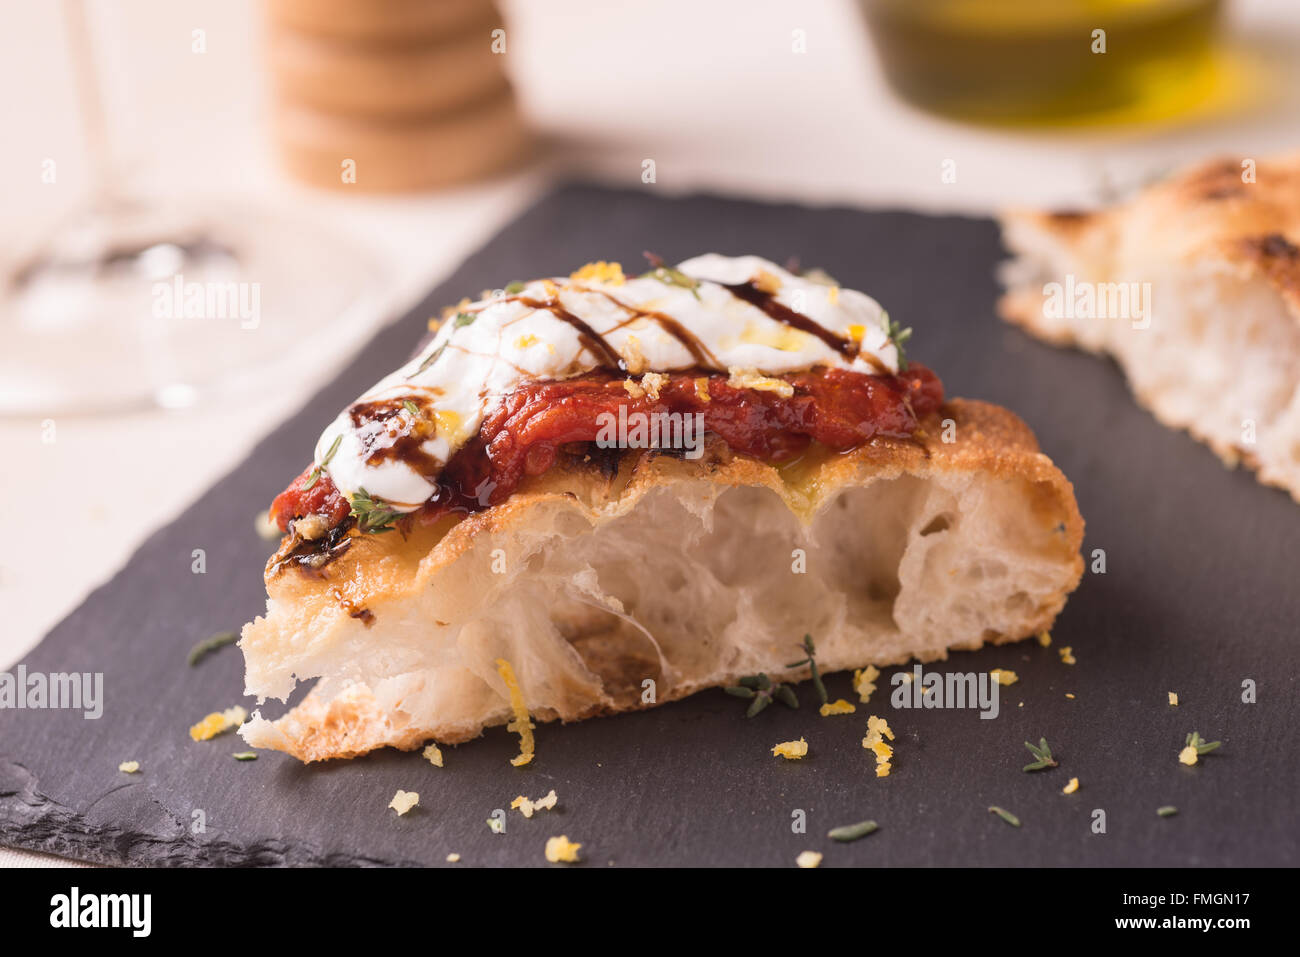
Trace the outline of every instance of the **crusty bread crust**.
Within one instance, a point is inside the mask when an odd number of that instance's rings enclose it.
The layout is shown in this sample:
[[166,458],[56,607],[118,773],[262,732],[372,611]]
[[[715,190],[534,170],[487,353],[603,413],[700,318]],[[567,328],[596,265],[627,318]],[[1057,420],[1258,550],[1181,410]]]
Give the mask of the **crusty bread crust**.
[[[1204,163],[1145,189],[1127,202],[1095,212],[1009,211],[1002,216],[1005,242],[1017,257],[1006,270],[1007,289],[999,304],[1000,315],[1046,341],[1112,355],[1123,368],[1139,402],[1168,427],[1185,429],[1210,446],[1229,466],[1242,463],[1256,470],[1260,481],[1287,489],[1300,502],[1300,155],[1255,162],[1253,183],[1243,180],[1243,160],[1225,159]],[[1149,328],[1137,329],[1127,319],[1048,316],[1044,286],[1068,277],[1087,284],[1150,282],[1153,316]]]
[[[243,629],[249,694],[284,699],[297,679],[327,676],[300,705],[274,724],[257,716],[242,731],[253,746],[284,750],[305,761],[354,756],[379,747],[415,748],[425,741],[462,742],[510,718],[508,695],[492,664],[499,655],[512,661],[534,720],[571,720],[647,707],[765,670],[802,679],[784,666],[805,630],[814,630],[823,671],[942,658],[950,651],[1015,640],[1049,627],[1080,579],[1083,525],[1069,480],[1042,454],[1029,428],[1009,411],[981,402],[953,400],[910,440],[878,439],[850,453],[814,455],[781,470],[714,444],[698,462],[656,453],[629,453],[612,477],[592,463],[557,467],[497,506],[445,526],[363,538],[318,576],[268,565],[268,614]],[[790,576],[791,545],[808,548],[811,575]],[[511,569],[503,576],[488,570],[495,554]],[[657,683],[652,702],[642,693],[647,675]]]

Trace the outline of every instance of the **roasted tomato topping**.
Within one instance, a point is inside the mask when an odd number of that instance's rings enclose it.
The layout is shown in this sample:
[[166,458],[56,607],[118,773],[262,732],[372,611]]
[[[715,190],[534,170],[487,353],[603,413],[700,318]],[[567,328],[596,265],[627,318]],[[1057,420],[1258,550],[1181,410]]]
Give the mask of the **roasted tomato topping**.
[[[942,382],[928,369],[914,363],[901,375],[868,375],[836,369],[779,376],[794,391],[770,389],[779,379],[767,380],[765,389],[729,386],[727,376],[677,373],[664,376],[655,394],[639,386],[629,391],[626,378],[595,372],[569,380],[532,382],[507,396],[482,423],[478,434],[457,452],[435,480],[439,491],[421,511],[423,518],[433,519],[449,511],[476,511],[504,501],[528,475],[540,475],[552,467],[563,445],[595,442],[602,432],[603,414],[652,415],[663,413],[702,414],[705,430],[723,439],[732,450],[775,463],[799,454],[812,440],[842,452],[881,436],[904,438],[914,433],[919,418],[939,408],[943,400]],[[319,513],[333,526],[349,515],[349,504],[325,474],[309,485],[314,469],[308,468],[273,502],[271,514],[284,530],[292,518]]]

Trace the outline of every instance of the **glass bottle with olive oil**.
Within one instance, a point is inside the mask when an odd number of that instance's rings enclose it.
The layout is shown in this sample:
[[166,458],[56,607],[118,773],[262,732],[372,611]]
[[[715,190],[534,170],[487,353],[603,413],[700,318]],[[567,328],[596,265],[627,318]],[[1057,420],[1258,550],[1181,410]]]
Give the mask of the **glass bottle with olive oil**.
[[1218,82],[1213,40],[1223,0],[860,0],[888,81],[903,98],[926,109],[974,121],[1025,124],[1167,119],[1190,111],[1214,95]]

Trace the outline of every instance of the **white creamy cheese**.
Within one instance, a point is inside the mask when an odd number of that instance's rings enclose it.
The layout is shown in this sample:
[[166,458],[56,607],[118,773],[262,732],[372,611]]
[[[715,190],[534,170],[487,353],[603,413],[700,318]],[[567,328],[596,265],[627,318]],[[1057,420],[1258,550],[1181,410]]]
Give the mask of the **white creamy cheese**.
[[[686,260],[676,268],[698,282],[693,289],[652,276],[615,281],[560,278],[532,281],[512,294],[503,293],[462,308],[462,315],[473,321],[448,319],[425,350],[358,398],[358,402],[412,398],[436,412],[437,433],[422,444],[422,451],[443,464],[477,432],[482,421],[503,398],[531,379],[562,379],[603,368],[602,357],[585,343],[579,328],[550,309],[529,304],[555,303],[602,338],[627,364],[629,376],[698,367],[693,352],[646,311],[675,320],[715,359],[720,371],[745,370],[774,376],[824,365],[868,373],[898,370],[898,352],[888,336],[886,316],[878,303],[865,294],[799,277],[758,256],[731,257],[709,254]],[[341,493],[349,497],[362,490],[402,511],[415,510],[434,494],[434,485],[400,457],[371,464],[367,459],[403,434],[403,422],[365,422],[356,429],[347,409],[322,434],[315,449],[315,464],[323,467]],[[773,292],[775,300],[836,336],[858,342],[858,355],[847,356],[817,336],[774,318],[724,287],[756,281]]]

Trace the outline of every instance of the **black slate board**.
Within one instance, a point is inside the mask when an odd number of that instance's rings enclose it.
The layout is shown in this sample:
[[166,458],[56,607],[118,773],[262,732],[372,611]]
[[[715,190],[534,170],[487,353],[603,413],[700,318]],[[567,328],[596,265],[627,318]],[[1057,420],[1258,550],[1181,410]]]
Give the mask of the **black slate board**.
[[[664,199],[650,194],[573,185],[551,195],[492,240],[405,318],[381,332],[348,369],[177,520],[148,539],[123,571],[56,627],[25,663],[30,671],[104,671],[107,709],[97,722],[66,711],[0,711],[0,843],[96,861],[154,864],[441,864],[455,851],[466,865],[540,864],[546,837],[563,832],[582,843],[587,865],[789,865],[804,848],[827,851],[825,865],[1243,865],[1297,862],[1296,691],[1300,506],[1220,463],[1186,436],[1164,430],[1132,402],[1117,369],[1106,361],[1041,345],[994,319],[994,266],[1003,253],[990,220],[759,204],[707,197]],[[405,356],[439,306],[515,278],[561,273],[598,257],[637,264],[646,248],[672,261],[706,250],[800,259],[873,294],[916,333],[912,352],[943,375],[949,394],[984,398],[1017,410],[1075,484],[1088,527],[1085,550],[1105,549],[1107,573],[1088,574],[1058,623],[1052,649],[1031,642],[954,657],[944,670],[1014,669],[1022,680],[1004,693],[1001,718],[986,722],[971,711],[893,711],[882,688],[869,711],[887,715],[898,735],[893,776],[877,780],[860,743],[866,716],[820,719],[805,684],[800,712],[775,707],[746,722],[742,703],[715,691],[644,713],[538,729],[538,758],[525,770],[509,766],[517,741],[501,729],[446,753],[446,768],[434,769],[415,751],[305,767],[275,752],[244,764],[231,759],[243,744],[233,735],[194,745],[185,732],[191,721],[240,700],[243,658],[227,647],[192,669],[184,661],[193,642],[262,611],[261,569],[270,546],[253,536],[250,517],[300,469],[326,419]],[[484,820],[520,792],[537,798],[554,786],[561,806],[528,821],[511,811],[505,835],[490,834]],[[1023,740],[1047,736],[1063,766],[1025,775]],[[823,837],[829,826],[874,817],[882,829],[854,845],[833,845]],[[1176,762],[1185,735],[1194,729],[1224,745],[1192,769]],[[813,748],[802,763],[774,759],[770,746],[804,734]],[[421,807],[401,819],[385,807],[398,787],[421,793]],[[986,810],[993,803],[1016,812],[1024,827],[1012,829]],[[847,675],[828,678],[832,697],[851,697]],[[206,549],[207,574],[191,574],[194,548]],[[1258,683],[1258,703],[1241,702],[1245,679]],[[117,763],[141,760],[140,775],[119,774]],[[1094,809],[1105,810],[1106,834],[1093,833]],[[1060,645],[1073,646],[1078,665],[1061,663]],[[791,830],[798,810],[806,813],[807,834]],[[1070,775],[1082,781],[1076,795],[1060,793]],[[1160,805],[1176,805],[1177,817],[1157,818]]]

